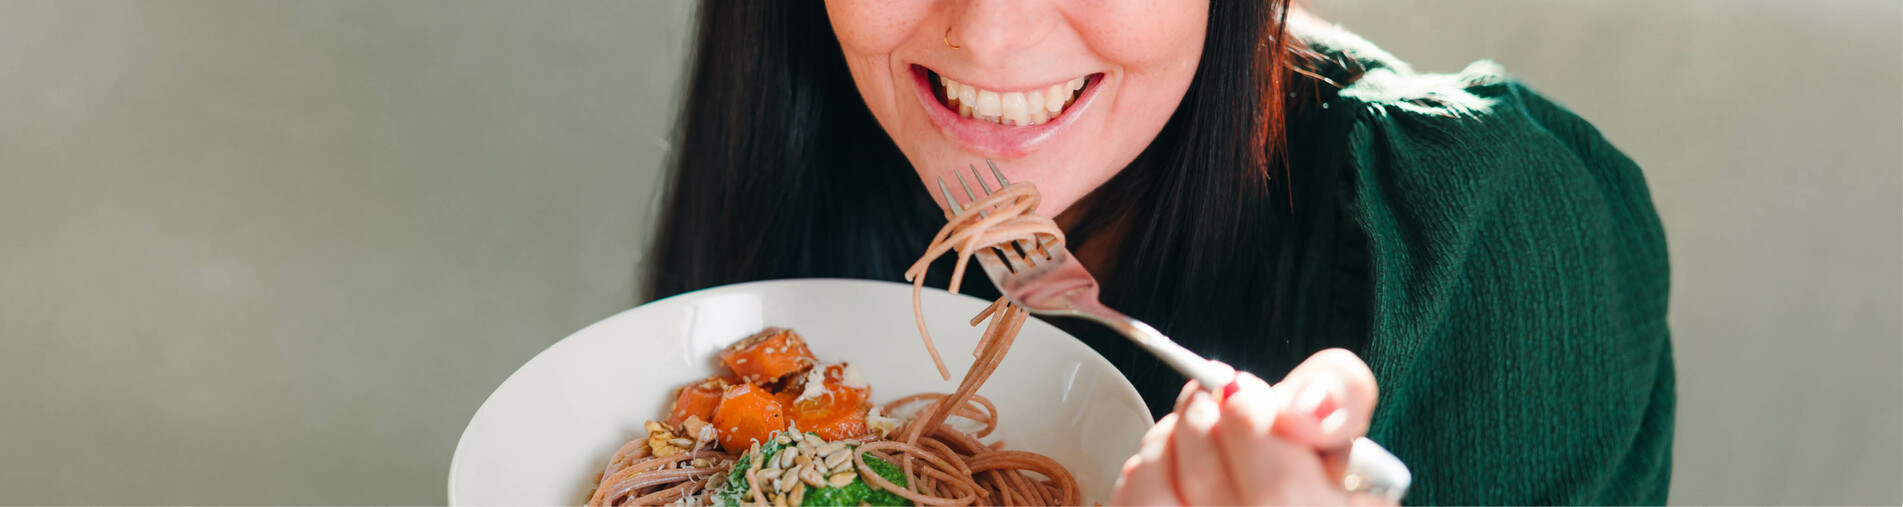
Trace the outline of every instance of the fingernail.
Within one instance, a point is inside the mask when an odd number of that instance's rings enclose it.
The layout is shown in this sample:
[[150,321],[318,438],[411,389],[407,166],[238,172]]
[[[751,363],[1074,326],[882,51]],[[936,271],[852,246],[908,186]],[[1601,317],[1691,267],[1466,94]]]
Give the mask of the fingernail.
[[1308,415],[1317,421],[1320,430],[1324,432],[1331,432],[1341,427],[1345,422],[1346,414],[1335,400],[1331,392],[1321,385],[1311,385],[1305,389],[1301,395],[1297,397],[1295,408],[1296,413]]
[[1223,387],[1219,400],[1219,404],[1226,405],[1229,400],[1233,398],[1240,388],[1240,383],[1233,381]]
[[1209,393],[1205,391],[1198,391],[1192,395],[1190,402],[1186,408],[1184,416],[1185,421],[1197,426],[1208,426],[1213,425],[1218,416],[1216,407]]

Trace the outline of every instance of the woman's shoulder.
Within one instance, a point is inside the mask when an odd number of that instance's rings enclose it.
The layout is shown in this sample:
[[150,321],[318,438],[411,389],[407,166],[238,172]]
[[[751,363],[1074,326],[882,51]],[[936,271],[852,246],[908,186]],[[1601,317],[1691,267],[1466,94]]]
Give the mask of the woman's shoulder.
[[1495,61],[1480,60],[1455,73],[1422,73],[1372,43],[1339,27],[1313,24],[1291,24],[1323,67],[1324,81],[1334,87],[1325,106],[1353,116],[1346,141],[1351,151],[1388,150],[1389,169],[1427,171],[1446,176],[1446,171],[1489,173],[1524,171],[1531,166],[1568,167],[1601,172],[1626,172],[1638,178],[1639,167],[1615,147],[1590,123],[1559,103],[1539,93]]
[[[1663,235],[1641,169],[1585,119],[1535,91],[1498,64],[1482,59],[1453,74],[1422,73],[1371,43],[1341,28],[1308,26],[1297,33],[1330,70],[1321,77],[1338,87],[1322,97],[1325,114],[1340,114],[1339,159],[1359,205],[1374,207],[1413,226],[1472,232],[1482,225],[1533,225],[1546,218],[1571,217],[1579,227],[1663,243]],[[1505,218],[1495,215],[1509,210],[1516,215]]]

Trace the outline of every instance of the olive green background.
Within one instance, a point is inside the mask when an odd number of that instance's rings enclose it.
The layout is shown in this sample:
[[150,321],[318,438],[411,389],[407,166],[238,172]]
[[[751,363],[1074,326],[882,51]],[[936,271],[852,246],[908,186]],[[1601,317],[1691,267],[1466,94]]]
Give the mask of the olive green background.
[[[449,458],[463,425],[492,388],[537,351],[570,332],[632,304],[654,213],[693,5],[684,1],[0,1],[0,503],[440,504]],[[1671,242],[1680,405],[1673,503],[1899,504],[1903,495],[1903,67],[1903,7],[1893,0],[1419,0],[1316,0],[1315,9],[1426,70],[1455,71],[1474,58],[1494,58],[1590,119],[1646,169]]]

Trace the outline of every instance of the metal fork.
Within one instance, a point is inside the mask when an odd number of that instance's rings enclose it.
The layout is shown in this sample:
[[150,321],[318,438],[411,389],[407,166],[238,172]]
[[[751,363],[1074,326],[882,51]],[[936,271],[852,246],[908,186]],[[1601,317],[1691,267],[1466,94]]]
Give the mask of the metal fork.
[[[1233,381],[1236,370],[1222,363],[1208,360],[1181,346],[1148,324],[1125,315],[1100,303],[1098,282],[1070,253],[1063,244],[1027,244],[1019,240],[1008,248],[994,247],[975,256],[993,283],[1014,303],[1037,315],[1082,318],[1114,329],[1188,378],[1197,380],[1203,389],[1218,393]],[[1384,496],[1398,502],[1405,494],[1411,482],[1411,474],[1401,461],[1379,445],[1363,437],[1356,439],[1351,447],[1344,472],[1343,485],[1350,490]],[[964,213],[963,208],[941,176],[936,182],[953,213]],[[961,173],[954,172],[969,202],[979,199]],[[971,173],[981,191],[988,196],[994,192],[973,165]],[[994,162],[986,160],[1001,189],[1010,183]]]

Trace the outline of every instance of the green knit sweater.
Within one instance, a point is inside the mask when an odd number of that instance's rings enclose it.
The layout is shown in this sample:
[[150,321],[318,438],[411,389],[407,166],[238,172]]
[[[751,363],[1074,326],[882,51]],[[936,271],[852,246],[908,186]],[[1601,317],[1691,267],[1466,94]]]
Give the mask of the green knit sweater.
[[1370,435],[1408,463],[1416,478],[1408,504],[1657,504],[1665,502],[1669,482],[1675,398],[1673,363],[1666,320],[1669,272],[1664,234],[1639,167],[1608,143],[1590,124],[1481,61],[1454,75],[1422,75],[1365,41],[1341,31],[1312,31],[1300,34],[1316,51],[1360,72],[1323,97],[1326,116],[1342,129],[1342,149],[1323,188],[1326,208],[1317,215],[1300,282],[1303,295],[1295,335],[1316,341],[1312,345],[1355,344],[1378,378],[1381,392]]

